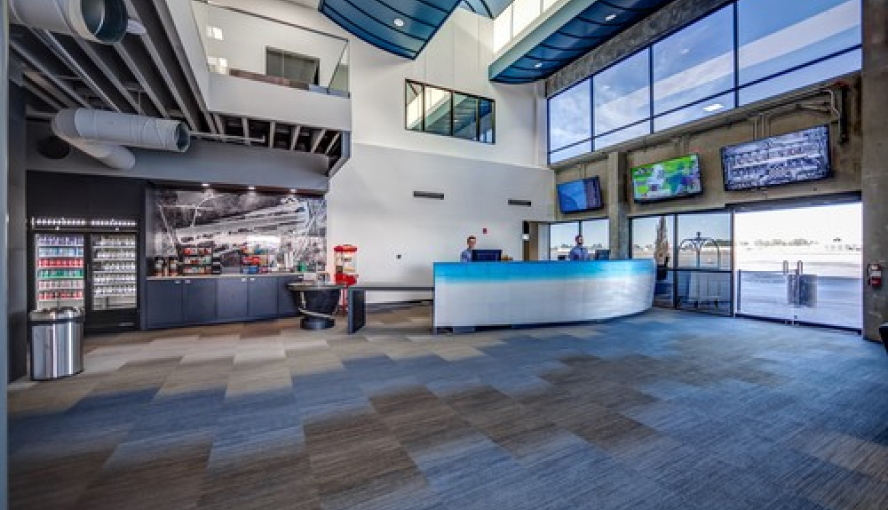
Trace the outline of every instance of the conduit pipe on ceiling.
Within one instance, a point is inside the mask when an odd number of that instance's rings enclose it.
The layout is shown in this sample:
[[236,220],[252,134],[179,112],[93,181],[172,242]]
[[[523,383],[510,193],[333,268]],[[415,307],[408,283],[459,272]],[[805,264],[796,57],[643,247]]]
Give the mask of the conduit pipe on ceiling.
[[9,0],[9,9],[12,22],[31,27],[69,35],[75,35],[90,41],[106,44],[113,44],[121,41],[126,33],[129,19],[124,0]]
[[184,153],[190,147],[190,134],[182,122],[106,111],[85,109],[67,109],[59,112],[52,121],[53,132],[59,137],[91,156],[116,169],[131,169],[135,164],[135,156],[125,146]]

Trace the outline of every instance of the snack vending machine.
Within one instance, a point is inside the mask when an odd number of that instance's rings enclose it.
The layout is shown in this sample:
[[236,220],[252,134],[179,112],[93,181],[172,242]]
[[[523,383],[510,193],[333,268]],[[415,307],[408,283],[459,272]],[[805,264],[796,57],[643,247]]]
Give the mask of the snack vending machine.
[[104,219],[32,218],[31,223],[33,279],[31,285],[33,309],[51,309],[71,306],[83,309],[85,313],[86,330],[98,332],[134,329],[138,324],[139,300],[139,262],[138,223],[132,220]]

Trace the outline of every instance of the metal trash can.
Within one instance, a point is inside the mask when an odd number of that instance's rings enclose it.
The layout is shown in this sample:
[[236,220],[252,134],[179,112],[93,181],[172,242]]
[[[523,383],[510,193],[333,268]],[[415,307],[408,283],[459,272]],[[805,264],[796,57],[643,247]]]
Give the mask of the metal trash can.
[[36,310],[29,313],[30,377],[34,380],[49,380],[74,375],[83,371],[83,327],[84,313],[80,308],[70,307]]

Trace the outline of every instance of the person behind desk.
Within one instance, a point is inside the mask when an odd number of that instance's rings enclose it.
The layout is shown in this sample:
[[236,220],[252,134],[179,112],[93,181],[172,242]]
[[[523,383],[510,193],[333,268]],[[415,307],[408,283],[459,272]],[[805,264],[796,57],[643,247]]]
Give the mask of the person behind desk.
[[569,260],[574,261],[584,261],[589,260],[589,256],[587,248],[583,246],[583,239],[582,235],[577,235],[575,238],[576,245],[572,248],[569,254]]
[[461,252],[460,259],[461,262],[472,262],[472,252],[474,249],[476,242],[476,237],[472,235],[467,238],[467,248]]

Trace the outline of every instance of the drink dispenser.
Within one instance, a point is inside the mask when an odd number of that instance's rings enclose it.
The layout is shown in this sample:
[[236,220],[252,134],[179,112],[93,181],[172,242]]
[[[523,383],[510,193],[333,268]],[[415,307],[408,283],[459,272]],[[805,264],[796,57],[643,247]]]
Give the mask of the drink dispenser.
[[358,247],[350,245],[339,245],[334,247],[335,271],[335,283],[347,286],[356,285],[358,276],[356,262]]

